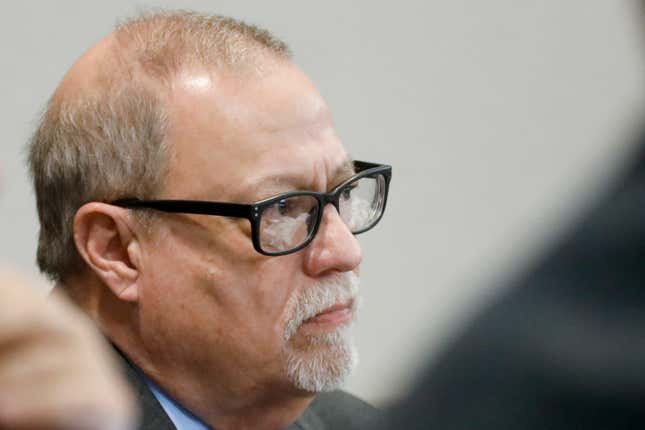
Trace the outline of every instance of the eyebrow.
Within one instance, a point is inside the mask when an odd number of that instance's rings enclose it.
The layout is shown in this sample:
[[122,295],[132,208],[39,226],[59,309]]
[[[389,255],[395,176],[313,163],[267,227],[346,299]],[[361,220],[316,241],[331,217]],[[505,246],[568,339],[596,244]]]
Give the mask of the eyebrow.
[[331,176],[332,181],[330,182],[333,184],[332,187],[342,182],[352,176],[356,174],[356,172],[353,159],[351,157],[347,157],[343,163],[335,168]]
[[[279,175],[262,178],[253,181],[247,189],[254,189],[261,192],[261,196],[255,196],[262,198],[267,198],[284,191],[282,188],[286,186],[295,186],[300,184],[304,185],[302,175],[296,174]],[[333,188],[356,173],[352,157],[348,157],[340,164],[334,168],[328,182],[328,190]]]

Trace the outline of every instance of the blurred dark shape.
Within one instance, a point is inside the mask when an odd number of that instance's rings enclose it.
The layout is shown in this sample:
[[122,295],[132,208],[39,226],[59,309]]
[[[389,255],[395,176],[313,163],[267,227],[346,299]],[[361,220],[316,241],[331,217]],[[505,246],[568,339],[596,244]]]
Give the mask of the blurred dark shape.
[[458,429],[628,429],[645,428],[645,134],[642,135],[631,162],[617,179],[565,236],[540,259],[537,264],[480,313],[431,365],[409,397],[394,409],[390,428],[451,430]]

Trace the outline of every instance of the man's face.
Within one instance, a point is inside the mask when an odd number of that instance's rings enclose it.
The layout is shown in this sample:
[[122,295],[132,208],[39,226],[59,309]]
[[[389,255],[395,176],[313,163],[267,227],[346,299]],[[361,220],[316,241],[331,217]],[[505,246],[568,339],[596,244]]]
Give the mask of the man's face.
[[[295,253],[277,257],[263,256],[253,249],[249,220],[213,216],[178,214],[161,214],[143,248],[140,306],[141,328],[146,346],[164,366],[186,367],[233,391],[282,387],[315,391],[335,388],[357,360],[348,331],[358,300],[357,272],[361,259],[360,247],[332,205],[327,205],[317,236],[308,247]],[[166,187],[161,198],[249,203],[290,190],[327,191],[351,175],[346,153],[334,131],[325,102],[307,78],[295,66],[283,63],[269,67],[262,77],[239,78],[223,73],[188,71],[176,78],[167,103],[169,118],[168,142],[170,157]]]

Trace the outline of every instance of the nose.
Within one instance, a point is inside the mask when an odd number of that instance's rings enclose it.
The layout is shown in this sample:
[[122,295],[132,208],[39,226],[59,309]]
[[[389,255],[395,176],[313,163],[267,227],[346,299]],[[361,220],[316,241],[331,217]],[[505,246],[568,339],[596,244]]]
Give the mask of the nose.
[[332,271],[345,272],[356,269],[362,261],[362,252],[359,243],[346,225],[333,205],[329,204],[324,208],[323,217],[316,236],[305,250],[305,272],[312,277],[318,277]]

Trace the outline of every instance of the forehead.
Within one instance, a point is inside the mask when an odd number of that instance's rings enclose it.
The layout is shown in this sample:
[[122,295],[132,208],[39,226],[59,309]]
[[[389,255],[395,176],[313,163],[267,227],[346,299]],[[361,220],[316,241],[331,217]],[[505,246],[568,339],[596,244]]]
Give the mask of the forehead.
[[169,127],[167,135],[171,156],[165,197],[205,199],[237,198],[252,188],[267,184],[277,185],[281,182],[299,182],[295,187],[309,186],[324,187],[338,169],[346,163],[347,156],[334,130],[327,105],[314,86],[298,68],[291,64],[284,62],[266,68],[261,75],[239,76],[232,72],[210,72],[202,70],[185,71],[173,83],[168,100]]

